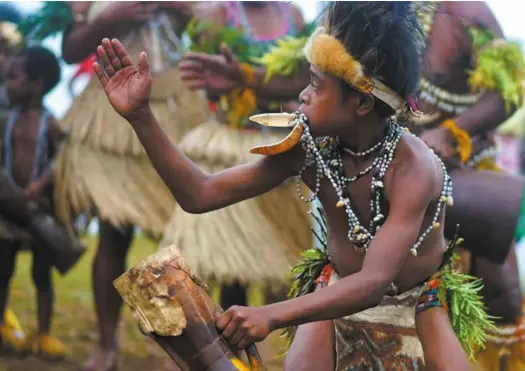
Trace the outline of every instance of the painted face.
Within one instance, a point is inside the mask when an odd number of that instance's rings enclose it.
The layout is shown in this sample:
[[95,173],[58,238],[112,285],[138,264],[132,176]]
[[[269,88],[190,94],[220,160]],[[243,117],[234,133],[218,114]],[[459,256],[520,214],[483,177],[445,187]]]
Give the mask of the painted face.
[[306,89],[302,91],[299,97],[302,103],[299,109],[306,115],[310,124],[311,133],[315,136],[337,136],[344,132],[356,121],[356,110],[359,104],[360,93],[356,92],[343,93],[343,87],[340,80],[328,74],[321,71],[313,64],[310,69],[310,75],[311,79],[310,83]]

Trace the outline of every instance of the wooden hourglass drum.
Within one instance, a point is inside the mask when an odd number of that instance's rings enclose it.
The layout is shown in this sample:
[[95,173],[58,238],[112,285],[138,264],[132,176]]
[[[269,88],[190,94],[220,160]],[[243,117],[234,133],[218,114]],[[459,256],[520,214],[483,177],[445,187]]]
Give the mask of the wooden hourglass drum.
[[261,371],[265,370],[256,347],[254,343],[246,349],[249,366],[236,356],[227,343],[218,333],[215,326],[215,318],[223,311],[207,293],[206,286],[195,277],[185,263],[177,248],[173,246],[161,250],[126,272],[114,281],[115,287],[126,303],[130,306],[142,332],[151,337],[166,351],[183,371]]

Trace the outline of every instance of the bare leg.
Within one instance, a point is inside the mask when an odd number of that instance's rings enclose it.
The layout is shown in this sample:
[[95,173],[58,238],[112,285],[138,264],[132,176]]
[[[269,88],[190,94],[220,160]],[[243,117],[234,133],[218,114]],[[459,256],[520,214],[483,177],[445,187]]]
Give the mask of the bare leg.
[[16,256],[16,253],[18,249],[16,245],[8,243],[3,243],[0,247],[0,326],[3,325],[5,309],[6,309],[8,297],[10,281],[12,276],[14,272]]
[[426,370],[431,371],[447,371],[470,370],[468,359],[452,328],[447,312],[441,307],[426,310],[416,315],[416,329],[423,348]]
[[221,307],[225,310],[229,308],[234,305],[247,306],[247,291],[246,287],[242,284],[238,282],[234,282],[233,284],[225,284],[221,285],[221,296],[220,303]]
[[8,298],[10,282],[15,269],[16,259],[16,255],[19,245],[10,242],[2,241],[0,248],[0,333],[0,351],[3,347],[16,352],[23,352],[26,339],[24,334],[14,315],[6,316],[6,313]]
[[51,274],[52,272],[52,266],[42,254],[34,252],[32,271],[32,276],[34,284],[36,288],[37,294],[38,330],[38,335],[47,335],[49,334],[53,310],[54,298],[54,288]]
[[294,340],[289,350],[285,360],[284,371],[309,371],[313,370],[320,371],[335,371],[335,351],[334,328],[333,321],[323,321],[305,324],[298,327]]
[[54,299],[54,288],[52,276],[52,265],[46,257],[46,256],[37,252],[33,252],[32,276],[34,284],[36,288],[37,296],[38,337],[32,340],[31,346],[32,352],[46,359],[55,360],[61,360],[67,353],[65,345],[58,339],[49,335],[53,315]]
[[122,231],[103,221],[100,225],[99,244],[93,267],[93,283],[96,311],[100,338],[98,348],[83,366],[82,371],[104,371],[116,369],[116,355],[118,346],[117,335],[117,329],[122,303],[122,299],[113,286],[113,280],[124,273],[127,253],[132,241],[133,231],[131,227]]

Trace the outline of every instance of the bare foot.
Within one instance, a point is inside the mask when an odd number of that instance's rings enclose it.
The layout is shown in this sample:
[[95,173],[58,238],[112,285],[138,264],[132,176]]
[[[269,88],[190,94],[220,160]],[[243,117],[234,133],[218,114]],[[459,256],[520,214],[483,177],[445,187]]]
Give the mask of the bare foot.
[[80,371],[117,371],[117,351],[114,349],[105,349],[97,348],[97,351],[93,352],[81,368]]

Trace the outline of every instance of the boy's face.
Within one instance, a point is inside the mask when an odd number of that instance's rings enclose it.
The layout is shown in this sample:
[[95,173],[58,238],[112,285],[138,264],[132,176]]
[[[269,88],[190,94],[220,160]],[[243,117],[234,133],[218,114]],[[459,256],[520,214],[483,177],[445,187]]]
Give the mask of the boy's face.
[[5,87],[10,102],[16,102],[32,95],[35,90],[35,82],[30,80],[27,75],[25,69],[25,57],[15,56],[9,59],[6,70],[4,75]]
[[353,126],[357,118],[356,110],[359,105],[360,94],[357,92],[343,93],[341,81],[336,78],[328,74],[321,72],[315,65],[311,65],[310,70],[311,81],[307,88],[303,90],[299,97],[302,103],[299,110],[303,112],[308,119],[311,131],[314,136],[338,136],[342,134],[352,126]]

